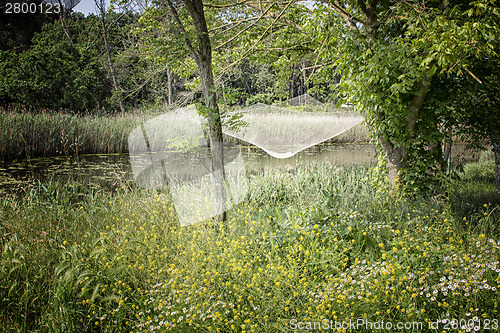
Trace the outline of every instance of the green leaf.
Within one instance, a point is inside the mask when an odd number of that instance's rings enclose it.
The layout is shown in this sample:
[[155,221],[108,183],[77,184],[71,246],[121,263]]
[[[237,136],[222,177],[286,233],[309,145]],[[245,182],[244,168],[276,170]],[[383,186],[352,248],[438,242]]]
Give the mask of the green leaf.
[[432,77],[435,73],[437,69],[436,65],[434,65],[428,70],[427,75],[427,76]]

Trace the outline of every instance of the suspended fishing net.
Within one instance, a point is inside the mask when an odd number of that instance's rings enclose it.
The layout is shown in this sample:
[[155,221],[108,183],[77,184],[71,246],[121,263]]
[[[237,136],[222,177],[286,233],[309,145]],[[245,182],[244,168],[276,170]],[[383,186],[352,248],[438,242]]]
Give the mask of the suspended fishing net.
[[362,121],[363,117],[354,113],[340,110],[325,112],[326,106],[316,100],[319,104],[313,105],[319,111],[315,112],[298,111],[289,108],[258,104],[239,111],[242,115],[241,119],[247,125],[236,130],[227,128],[223,131],[229,135],[248,142],[262,149],[272,156],[278,158],[288,158],[305,149],[330,139],[343,133]]
[[308,94],[304,94],[290,99],[284,102],[277,104],[277,106],[284,106],[282,107],[291,106],[302,106],[306,105],[313,106],[321,106],[325,105]]
[[[145,188],[158,189],[169,188],[181,225],[188,225],[217,216],[243,200],[248,190],[244,161],[240,149],[235,146],[223,146],[225,176],[223,192],[217,185],[222,176],[220,170],[213,170],[210,151],[204,131],[205,122],[199,115],[193,106],[176,110],[147,121],[132,131],[129,137],[129,148],[132,170],[137,184]],[[321,110],[317,112],[296,111],[292,109],[262,104],[257,104],[239,111],[242,116],[241,120],[247,125],[237,128],[224,128],[224,133],[250,143],[261,148],[275,158],[288,158],[307,148],[339,135],[363,120],[362,116],[349,112],[335,111],[325,112],[325,105],[313,105]]]
[[145,188],[156,189],[163,189],[168,187],[181,225],[187,225],[211,218],[220,214],[243,200],[248,189],[244,162],[239,147],[224,147],[225,189],[225,202],[221,204],[217,193],[216,174],[217,170],[213,173],[210,151],[203,131],[202,120],[198,115],[195,106],[176,110],[147,121],[132,131],[128,139],[131,166],[137,185]]

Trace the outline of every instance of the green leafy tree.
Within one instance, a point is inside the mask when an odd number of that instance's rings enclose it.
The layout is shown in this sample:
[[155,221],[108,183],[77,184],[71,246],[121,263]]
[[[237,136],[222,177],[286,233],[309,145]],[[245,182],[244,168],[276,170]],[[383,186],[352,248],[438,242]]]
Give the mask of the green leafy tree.
[[392,188],[402,188],[407,191],[419,191],[433,186],[440,177],[441,171],[442,151],[438,148],[449,132],[442,130],[451,114],[440,108],[436,108],[428,97],[434,79],[439,76],[453,76],[474,75],[469,68],[483,57],[493,56],[496,51],[493,43],[498,37],[499,12],[495,1],[482,0],[473,2],[455,1],[394,1],[367,0],[363,1],[318,1],[314,11],[314,24],[307,25],[307,30],[321,49],[318,55],[322,62],[332,64],[317,71],[317,75],[324,75],[332,78],[336,74],[340,76],[339,93],[366,117],[366,121],[383,152],[385,158],[380,162],[386,167]]
[[[236,61],[261,49],[275,50],[271,63],[285,74],[288,67],[308,61],[312,70],[304,81],[319,83],[329,81],[331,90],[336,91],[343,100],[352,103],[358,112],[363,114],[381,152],[379,170],[389,179],[391,188],[412,192],[439,189],[446,170],[446,155],[443,151],[443,142],[449,142],[458,113],[443,106],[433,91],[441,88],[436,83],[442,78],[474,77],[473,67],[484,59],[495,56],[497,51],[495,43],[499,36],[499,11],[496,0],[461,1],[443,1],[330,0],[310,2],[307,6],[301,1],[275,1],[257,4],[251,1],[243,1],[232,7],[232,17],[246,20],[233,51],[228,51]],[[229,6],[225,1],[217,5],[225,8]]]
[[146,39],[146,47],[153,58],[159,59],[169,64],[170,68],[181,68],[181,73],[192,72],[196,68],[203,96],[203,102],[199,107],[199,112],[207,119],[209,126],[209,141],[212,160],[212,170],[214,177],[218,209],[220,213],[216,219],[226,221],[225,205],[226,195],[224,184],[225,173],[224,168],[222,122],[217,101],[218,97],[214,77],[212,58],[212,42],[209,30],[209,25],[202,0],[193,0],[175,1],[167,0],[158,2],[156,6],[147,9],[140,21],[142,24]]
[[9,3],[25,3],[29,4],[33,3],[38,4],[42,1],[38,0],[16,0],[8,1],[2,0],[0,3],[0,50],[5,51],[21,52],[29,49],[33,37],[35,33],[39,33],[44,25],[55,21],[59,15],[55,13],[48,14],[37,11],[34,13],[6,13],[7,5]]
[[[95,15],[84,16],[79,13],[72,13],[66,18],[64,27],[57,21],[44,25],[40,32],[35,34],[27,49],[15,51],[9,50],[1,51],[0,78],[0,103],[6,105],[15,103],[50,108],[66,108],[77,112],[85,110],[104,107],[109,109],[118,107],[123,99],[120,97],[123,91],[134,91],[139,85],[144,68],[151,67],[151,60],[137,61],[138,57],[134,50],[133,41],[128,39],[129,32],[137,21],[137,15],[109,12],[106,15],[106,28],[109,54],[104,47],[102,19]],[[141,95],[131,93],[128,102],[131,106],[143,103],[140,99],[145,101],[152,99],[146,92]],[[123,83],[118,91],[114,85],[113,75],[109,69],[109,55],[112,59],[117,80]],[[156,87],[150,87],[149,92],[153,89],[158,90],[159,83]]]
[[[45,25],[40,33],[36,34],[29,49],[23,52],[15,53],[8,51],[2,52],[3,61],[0,70],[2,74],[0,80],[0,100],[4,105],[12,103],[51,108],[65,108],[77,111],[93,108],[105,95],[105,86],[102,80],[104,73],[101,69],[96,51],[81,41],[73,47],[65,35],[60,23],[56,22]],[[81,14],[76,16],[70,21],[73,38],[78,37],[77,32],[90,32],[85,27],[86,20]]]

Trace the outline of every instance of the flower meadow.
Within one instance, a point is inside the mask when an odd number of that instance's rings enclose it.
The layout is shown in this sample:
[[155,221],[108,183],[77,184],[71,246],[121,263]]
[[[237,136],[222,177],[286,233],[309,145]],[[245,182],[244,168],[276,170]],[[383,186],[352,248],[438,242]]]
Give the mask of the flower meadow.
[[[146,191],[123,187],[112,192],[96,187],[69,182],[34,183],[2,198],[0,208],[2,259],[0,265],[0,320],[4,332],[32,331],[41,332],[213,332],[398,331],[394,328],[372,326],[378,323],[421,323],[422,327],[399,331],[454,331],[458,332],[493,331],[500,325],[498,310],[500,275],[499,208],[494,196],[473,195],[468,212],[463,210],[463,187],[471,189],[472,179],[462,180],[450,185],[450,197],[401,198],[377,192],[370,184],[370,171],[363,167],[301,167],[291,172],[268,170],[249,177],[250,189],[246,200],[228,212],[228,220],[224,225],[209,221],[179,228],[174,205],[165,191]],[[343,324],[362,321],[369,324],[354,328]]]

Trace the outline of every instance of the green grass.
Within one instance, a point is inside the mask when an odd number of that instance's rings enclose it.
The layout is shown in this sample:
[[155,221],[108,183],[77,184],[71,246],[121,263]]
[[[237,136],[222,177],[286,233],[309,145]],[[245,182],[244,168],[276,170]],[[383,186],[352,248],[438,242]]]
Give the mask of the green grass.
[[66,155],[120,153],[127,152],[128,148],[128,135],[139,123],[143,117],[133,115],[125,117],[115,116],[76,115],[65,113],[59,113],[44,111],[33,113],[25,111],[12,111],[0,110],[0,159],[8,160],[16,158]]
[[[453,182],[449,201],[433,198],[410,201],[378,194],[370,185],[368,168],[299,168],[292,173],[278,170],[268,170],[250,177],[250,189],[245,201],[230,211],[227,228],[222,232],[209,223],[179,228],[170,199],[166,193],[133,189],[125,185],[114,192],[73,182],[33,182],[20,191],[0,198],[0,321],[5,332],[32,331],[43,332],[162,332],[170,329],[175,332],[269,332],[288,331],[292,318],[304,323],[327,319],[339,322],[359,319],[398,322],[435,320],[445,318],[493,320],[498,314],[500,212],[498,198],[485,202],[464,189],[476,189],[484,194],[492,189],[483,184],[489,177],[473,180],[478,171],[469,166],[460,180]],[[460,202],[470,202],[471,206],[464,216]]]
[[[164,110],[137,110],[123,117],[110,115],[97,115],[93,114],[77,115],[46,110],[30,110],[22,108],[12,110],[0,109],[0,160],[12,160],[17,158],[36,157],[69,156],[87,154],[99,154],[122,153],[128,152],[128,135],[144,120],[159,114]],[[365,126],[359,124],[329,141],[338,143],[357,142],[368,142],[368,132]],[[238,142],[238,139],[227,137],[228,142]]]

